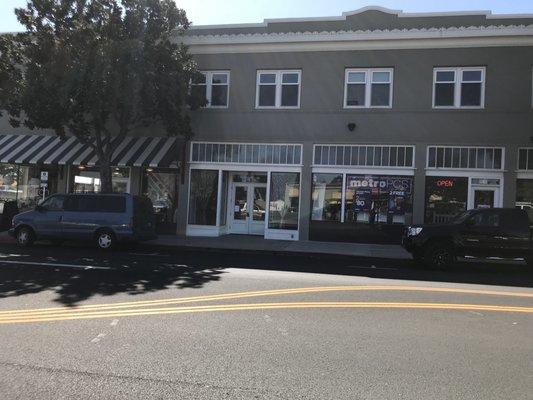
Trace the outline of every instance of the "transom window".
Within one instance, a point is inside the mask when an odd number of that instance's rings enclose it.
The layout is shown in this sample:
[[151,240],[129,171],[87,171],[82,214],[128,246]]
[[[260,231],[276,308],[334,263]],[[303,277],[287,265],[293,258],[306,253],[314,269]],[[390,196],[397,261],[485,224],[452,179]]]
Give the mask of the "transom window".
[[257,75],[256,108],[300,108],[300,102],[301,70],[286,70],[282,71],[266,70],[258,71]]
[[205,108],[228,108],[229,95],[230,73],[229,71],[203,71],[199,80],[193,82],[192,85],[191,90],[201,98],[205,98],[206,102]]
[[414,146],[381,146],[371,145],[367,146],[351,145],[314,145],[314,166],[358,166],[373,167],[412,168],[414,165]]
[[533,169],[533,148],[521,148],[519,149],[518,158],[518,170],[523,171],[532,171]]
[[503,148],[469,147],[439,146],[430,146],[428,149],[428,154],[427,167],[431,169],[437,168],[458,169],[478,169],[499,170],[503,169]]
[[220,163],[272,165],[301,165],[302,146],[299,144],[281,144],[227,143],[192,142],[191,163]]
[[346,69],[345,78],[345,85],[344,108],[388,108],[392,107],[392,93],[393,69]]
[[434,69],[433,108],[484,108],[485,82],[485,67],[459,67],[457,68],[438,68]]

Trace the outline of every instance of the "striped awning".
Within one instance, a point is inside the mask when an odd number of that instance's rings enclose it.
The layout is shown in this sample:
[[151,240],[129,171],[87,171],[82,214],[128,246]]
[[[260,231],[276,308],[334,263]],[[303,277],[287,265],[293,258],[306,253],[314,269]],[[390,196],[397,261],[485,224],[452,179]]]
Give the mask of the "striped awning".
[[[75,165],[98,166],[98,158],[94,150],[74,137],[70,137],[63,140],[56,136],[28,135],[0,135],[0,163],[21,164],[42,164]],[[179,149],[183,142],[176,138],[160,137],[126,137],[122,139],[117,139],[116,146],[112,159],[111,165],[117,167],[134,166],[165,167],[163,168],[177,167],[177,161],[180,155]]]

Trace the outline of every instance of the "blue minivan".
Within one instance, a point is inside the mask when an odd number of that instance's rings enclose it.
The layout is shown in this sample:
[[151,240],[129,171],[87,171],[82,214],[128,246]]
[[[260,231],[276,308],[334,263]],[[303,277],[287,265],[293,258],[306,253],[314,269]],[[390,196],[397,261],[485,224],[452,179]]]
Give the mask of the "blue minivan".
[[157,237],[155,230],[155,220],[152,203],[149,198],[127,194],[58,194],[49,197],[39,204],[34,210],[21,213],[14,217],[9,234],[14,237],[20,246],[31,246],[35,240],[51,240],[55,245],[67,240],[93,241],[100,249],[110,249],[120,242],[135,242],[154,239]]

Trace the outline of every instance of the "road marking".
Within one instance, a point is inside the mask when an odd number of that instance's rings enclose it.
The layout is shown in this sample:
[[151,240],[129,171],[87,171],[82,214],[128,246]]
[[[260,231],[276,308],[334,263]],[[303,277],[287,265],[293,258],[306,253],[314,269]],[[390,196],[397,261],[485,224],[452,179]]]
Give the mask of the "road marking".
[[106,267],[95,266],[89,265],[64,264],[58,263],[44,263],[40,262],[18,261],[0,260],[0,264],[28,265],[37,266],[42,266],[61,267],[78,269],[91,270],[109,270],[112,268]]
[[91,343],[98,343],[101,339],[105,337],[106,335],[105,333],[101,333],[96,336],[96,337],[91,340]]
[[5,317],[11,317],[19,315],[35,315],[82,312],[86,310],[93,310],[116,309],[131,308],[202,302],[258,297],[284,295],[331,292],[346,291],[400,291],[448,293],[519,297],[533,298],[533,293],[478,290],[447,288],[404,286],[385,286],[367,285],[365,286],[347,286],[315,287],[271,290],[261,291],[242,292],[181,298],[177,298],[115,303],[84,305],[73,308],[62,307],[20,310],[10,310],[0,311],[0,320]]
[[409,303],[387,302],[295,302],[293,303],[268,303],[234,304],[169,308],[136,310],[123,310],[119,312],[109,311],[105,312],[88,312],[79,314],[56,316],[46,316],[22,319],[16,318],[1,320],[0,324],[8,324],[42,322],[60,321],[103,318],[177,314],[253,310],[298,309],[420,309],[443,310],[459,310],[488,311],[510,313],[533,313],[533,307],[496,306],[492,305],[474,304],[432,303]]

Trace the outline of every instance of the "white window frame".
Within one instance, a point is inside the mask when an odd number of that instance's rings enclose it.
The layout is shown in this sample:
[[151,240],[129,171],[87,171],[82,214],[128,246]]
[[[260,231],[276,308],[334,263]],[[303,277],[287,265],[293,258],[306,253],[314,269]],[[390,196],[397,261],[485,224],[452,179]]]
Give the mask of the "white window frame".
[[[388,109],[392,108],[393,102],[394,68],[347,68],[345,71],[344,96],[343,107],[346,109],[353,109],[376,108]],[[371,105],[371,99],[373,80],[373,72],[388,72],[390,77],[389,86],[390,84],[389,93],[389,104],[382,106]],[[365,73],[365,105],[347,105],[348,83],[349,85],[348,79],[349,73],[353,73],[356,72]],[[380,82],[376,82],[378,85]]]
[[[486,67],[480,66],[478,67],[438,67],[434,68],[433,73],[432,104],[433,109],[485,109],[485,96],[486,74]],[[454,72],[455,76],[453,82],[442,82],[445,83],[454,84],[454,104],[449,106],[436,106],[436,95],[437,73],[439,72]],[[480,106],[462,106],[461,101],[462,83],[481,83]],[[463,72],[467,72],[470,71],[481,71],[481,81],[477,82],[463,81]]]
[[[258,70],[256,77],[256,92],[255,109],[299,109],[301,102],[302,70]],[[282,92],[282,85],[297,85],[295,84],[282,84],[282,76],[285,74],[298,74],[298,104],[295,106],[281,106]],[[260,82],[260,78],[261,74],[276,74],[275,85],[275,106],[259,106],[259,90],[261,85]],[[262,84],[265,85],[269,85],[273,86],[275,84]]]
[[[222,109],[227,109],[229,106],[230,80],[230,70],[213,70],[211,71],[201,71],[199,72],[205,76],[205,83],[191,83],[191,85],[198,86],[206,86],[206,96],[207,104],[201,108]],[[227,91],[226,106],[221,106],[219,105],[215,106],[211,105],[212,95],[212,86],[223,86],[227,85],[228,90]],[[227,76],[227,84],[213,84],[213,75],[217,75],[219,74]]]

